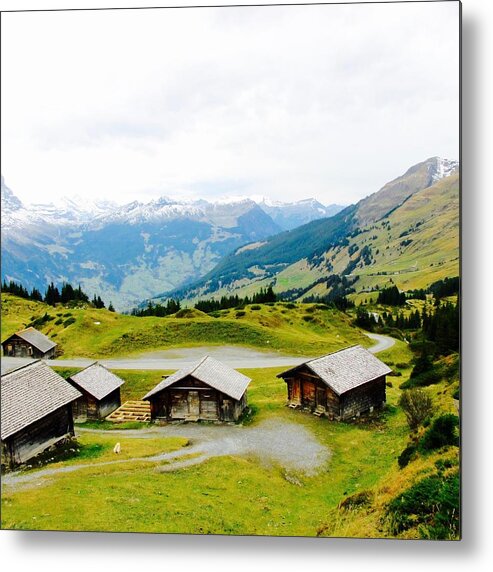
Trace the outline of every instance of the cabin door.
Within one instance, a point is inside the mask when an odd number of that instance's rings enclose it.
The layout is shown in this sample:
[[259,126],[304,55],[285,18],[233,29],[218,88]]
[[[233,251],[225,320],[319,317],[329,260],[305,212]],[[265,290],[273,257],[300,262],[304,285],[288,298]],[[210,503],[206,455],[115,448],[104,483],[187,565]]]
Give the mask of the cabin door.
[[188,410],[189,417],[195,419],[199,418],[200,412],[200,406],[199,391],[188,391]]
[[317,407],[323,407],[325,410],[327,405],[326,392],[325,388],[323,388],[317,387],[316,394],[316,400]]

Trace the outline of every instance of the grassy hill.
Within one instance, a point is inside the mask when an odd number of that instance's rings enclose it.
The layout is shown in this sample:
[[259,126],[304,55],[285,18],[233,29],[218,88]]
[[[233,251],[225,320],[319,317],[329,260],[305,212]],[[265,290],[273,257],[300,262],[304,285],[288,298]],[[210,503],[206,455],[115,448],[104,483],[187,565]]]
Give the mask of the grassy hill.
[[278,303],[271,305],[250,305],[241,310],[224,310],[212,316],[195,311],[182,310],[175,315],[163,318],[130,316],[88,307],[84,308],[51,307],[43,303],[30,301],[2,292],[2,340],[21,328],[32,324],[59,344],[64,357],[84,357],[97,358],[134,355],[148,351],[182,346],[215,345],[237,345],[301,355],[319,355],[357,343],[368,346],[372,343],[359,329],[352,326],[350,317],[343,313],[319,304],[304,304]]
[[[214,297],[235,294],[240,296],[251,295],[262,287],[273,285],[275,293],[291,292],[292,297],[300,299],[312,295],[325,296],[331,292],[333,285],[330,281],[332,276],[347,277],[356,293],[365,292],[395,284],[404,290],[426,287],[435,281],[459,274],[459,174],[455,173],[431,186],[416,190],[387,212],[390,207],[388,189],[382,189],[386,215],[364,226],[358,226],[358,217],[365,221],[374,216],[377,193],[349,213],[347,209],[334,217],[297,229],[296,241],[303,244],[303,251],[292,248],[291,239],[278,244],[270,253],[285,249],[287,253],[283,264],[270,264],[270,257],[262,262],[263,251],[269,244],[248,251],[248,258],[243,252],[238,256],[228,257],[209,276],[210,280],[197,287],[181,293],[190,296],[189,304],[201,296],[209,295],[212,288]],[[315,239],[313,233],[329,233],[323,238]],[[301,257],[292,262],[294,251]],[[327,246],[324,251],[319,248],[324,241]],[[281,241],[283,235],[277,235],[276,240]],[[398,193],[395,198],[403,199]]]
[[277,294],[291,291],[292,297],[301,299],[308,295],[327,295],[334,286],[326,281],[333,275],[349,277],[356,292],[366,291],[394,283],[403,289],[420,288],[447,276],[458,275],[459,259],[459,171],[435,183],[432,174],[433,158],[411,168],[404,175],[385,185],[382,189],[330,218],[318,220],[239,250],[226,257],[208,274],[196,284],[171,293],[193,304],[198,298],[236,294],[244,297],[272,284]]

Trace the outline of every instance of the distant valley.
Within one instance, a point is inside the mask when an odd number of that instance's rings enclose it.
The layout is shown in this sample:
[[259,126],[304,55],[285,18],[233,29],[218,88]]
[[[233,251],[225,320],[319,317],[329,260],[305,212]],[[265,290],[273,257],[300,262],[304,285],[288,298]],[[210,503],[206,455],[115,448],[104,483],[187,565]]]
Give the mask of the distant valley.
[[106,201],[91,203],[84,200],[65,200],[58,203],[24,206],[2,179],[2,280],[14,280],[28,288],[37,287],[43,292],[50,281],[60,284],[65,281],[80,285],[91,295],[100,295],[107,304],[110,300],[120,310],[127,309],[147,299],[197,280],[213,269],[222,258],[245,244],[256,243],[285,230],[337,212],[344,207],[335,205],[325,206],[313,199],[292,203],[270,203],[265,200],[259,203],[249,199],[238,200],[234,199],[213,203],[204,200],[181,202],[164,197],[147,203],[137,201],[123,206]]

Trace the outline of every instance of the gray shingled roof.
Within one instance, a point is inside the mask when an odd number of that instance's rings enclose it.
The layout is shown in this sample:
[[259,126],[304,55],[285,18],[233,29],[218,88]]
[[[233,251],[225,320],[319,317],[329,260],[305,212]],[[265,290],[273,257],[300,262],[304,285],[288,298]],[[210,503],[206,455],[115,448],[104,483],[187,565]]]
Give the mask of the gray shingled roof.
[[36,360],[28,365],[19,368],[1,376],[1,440],[5,439],[60,408],[79,398],[82,394],[73,387],[64,379],[56,373],[42,360]]
[[69,378],[79,387],[87,392],[98,400],[101,400],[124,383],[124,381],[98,362],[96,362]]
[[384,363],[367,350],[361,346],[357,345],[321,357],[310,360],[296,367],[277,375],[277,377],[289,377],[290,373],[295,371],[304,366],[309,369],[318,376],[332,389],[339,395],[344,393],[379,377],[389,374],[392,370]]
[[42,352],[46,352],[58,345],[50,339],[45,335],[34,328],[29,326],[29,328],[16,332],[15,336],[16,335],[32,345]]
[[249,384],[251,379],[210,356],[205,356],[200,360],[187,367],[181,369],[162,381],[157,386],[144,396],[144,401],[156,394],[188,376],[192,376],[196,379],[205,383],[211,387],[237,400],[241,399]]

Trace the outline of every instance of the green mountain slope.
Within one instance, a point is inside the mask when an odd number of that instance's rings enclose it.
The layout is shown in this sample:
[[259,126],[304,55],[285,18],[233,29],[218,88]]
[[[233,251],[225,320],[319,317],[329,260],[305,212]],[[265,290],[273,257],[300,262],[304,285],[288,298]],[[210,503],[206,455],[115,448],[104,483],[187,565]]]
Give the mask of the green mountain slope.
[[250,295],[261,287],[272,285],[277,293],[292,291],[294,298],[312,294],[325,295],[334,287],[333,275],[348,277],[355,291],[362,291],[393,282],[403,288],[421,287],[446,276],[458,275],[459,215],[459,174],[455,166],[443,176],[443,161],[435,157],[413,166],[403,175],[386,184],[381,190],[342,211],[333,217],[312,222],[291,231],[276,235],[265,241],[243,247],[226,257],[202,279],[189,287],[172,292],[175,296],[193,301],[201,297],[228,294]]

